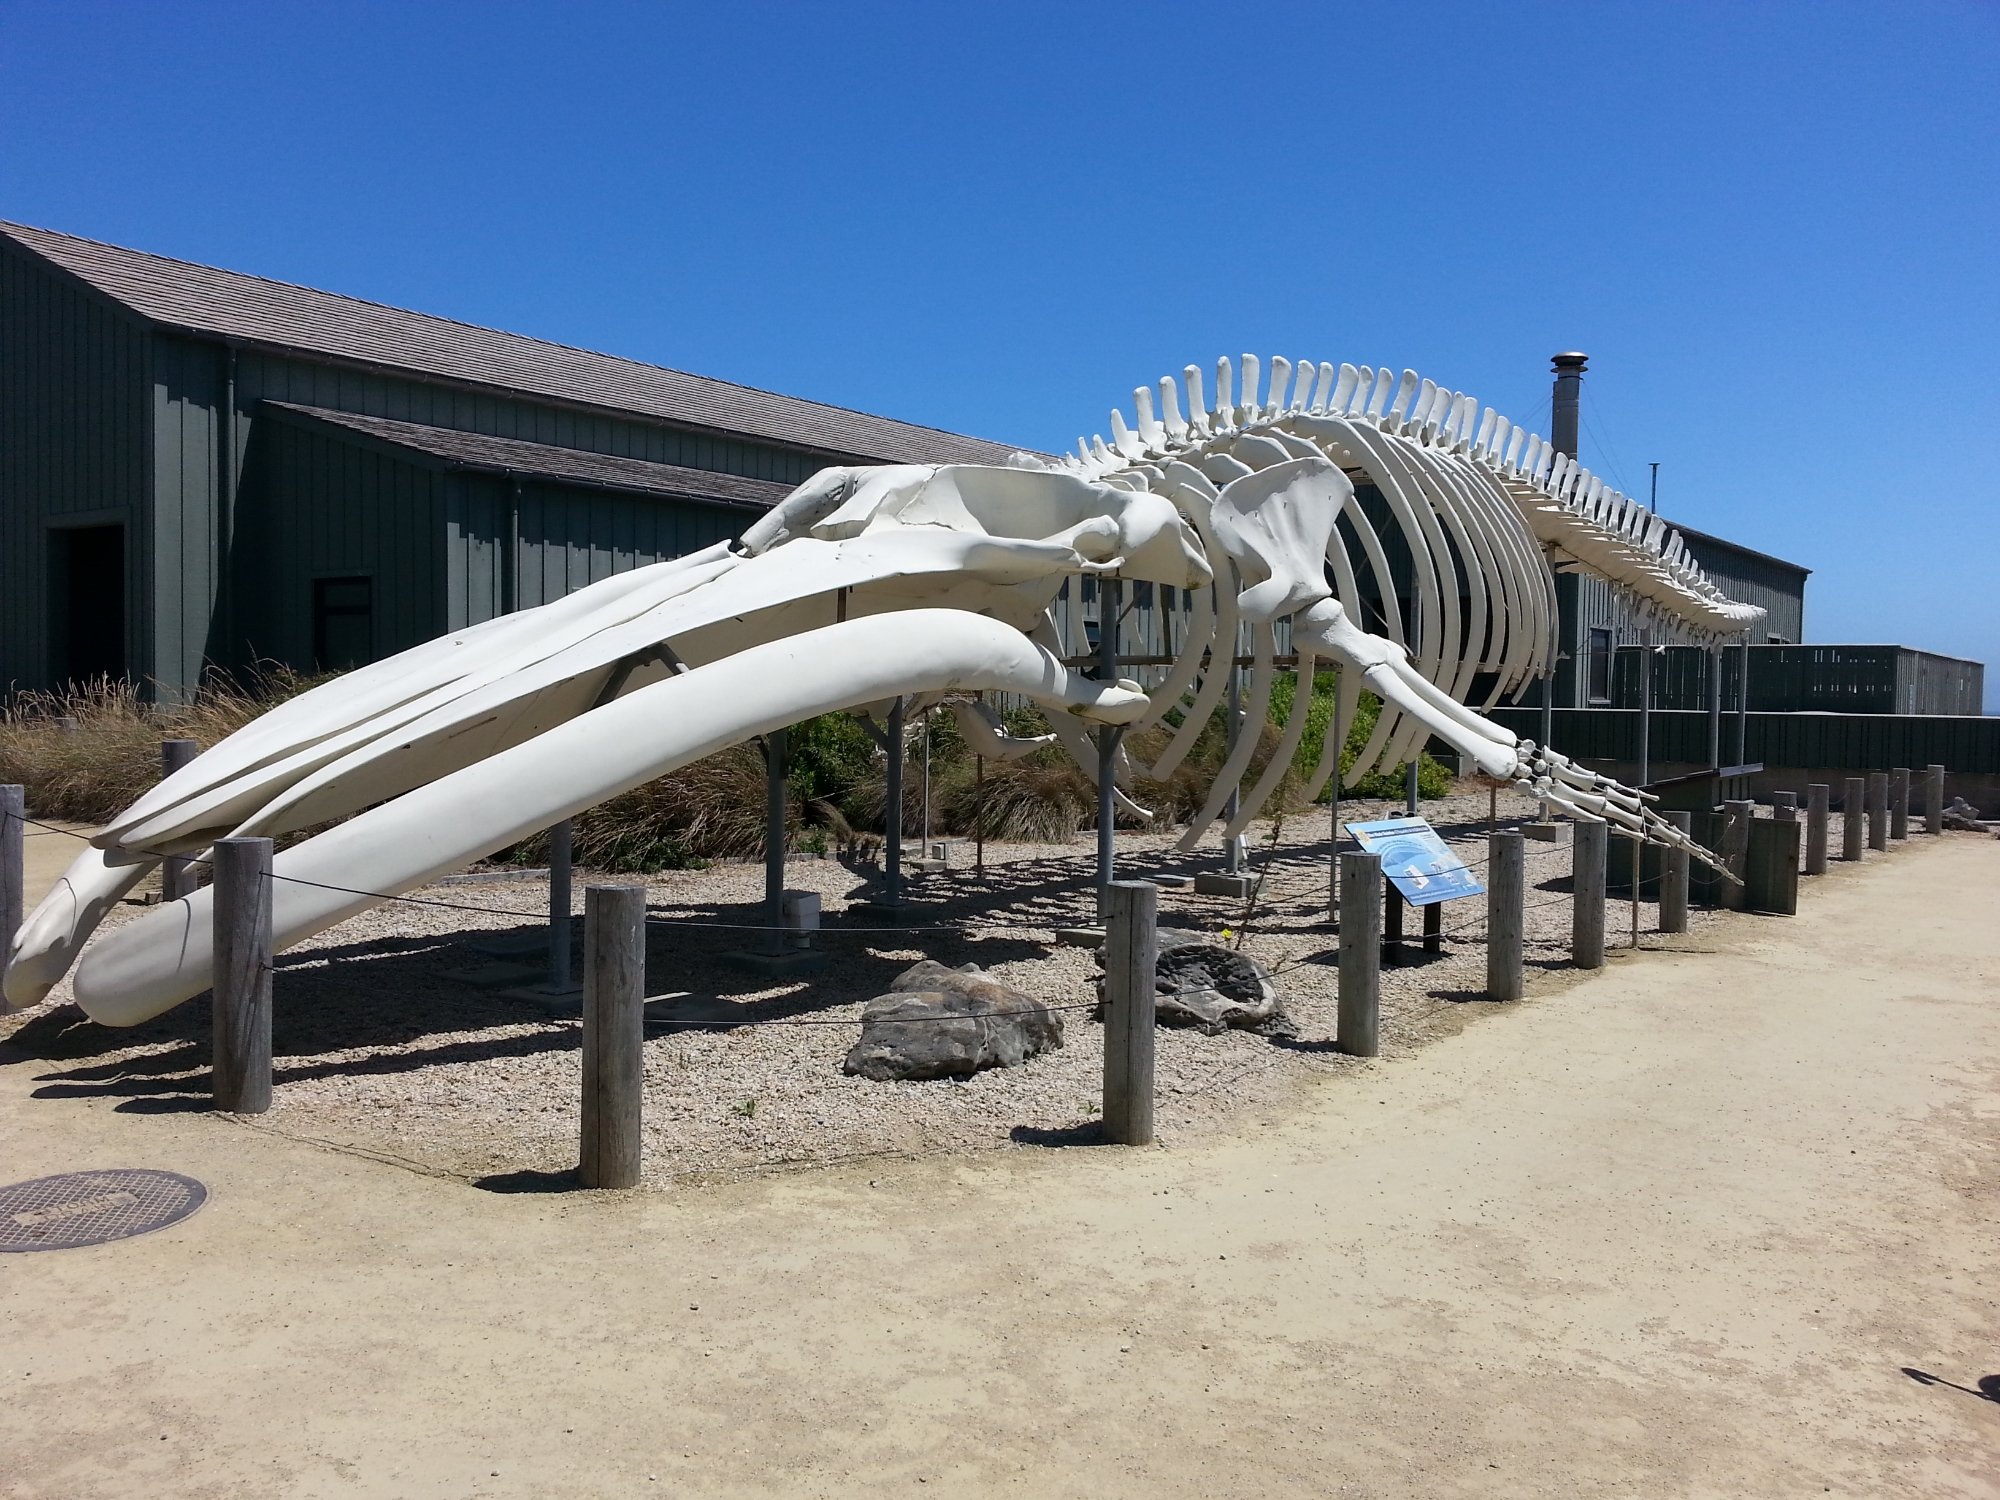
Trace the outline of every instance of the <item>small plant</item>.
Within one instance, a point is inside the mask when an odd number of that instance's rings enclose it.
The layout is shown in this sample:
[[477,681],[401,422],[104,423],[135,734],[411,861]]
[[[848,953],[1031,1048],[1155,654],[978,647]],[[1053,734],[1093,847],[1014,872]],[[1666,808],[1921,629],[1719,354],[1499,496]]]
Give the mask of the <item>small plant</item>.
[[744,1100],[732,1106],[731,1111],[736,1116],[747,1119],[754,1119],[758,1106],[758,1101],[753,1097]]

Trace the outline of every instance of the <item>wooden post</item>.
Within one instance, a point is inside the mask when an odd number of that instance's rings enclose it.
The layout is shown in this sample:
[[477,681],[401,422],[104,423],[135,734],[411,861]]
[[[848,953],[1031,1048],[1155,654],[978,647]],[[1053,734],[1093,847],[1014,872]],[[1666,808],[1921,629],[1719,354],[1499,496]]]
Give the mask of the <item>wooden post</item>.
[[269,1110],[272,1090],[272,839],[249,837],[218,839],[211,850],[213,883],[212,1098],[215,1110],[253,1115]]
[[1858,777],[1849,777],[1844,779],[1843,812],[1843,860],[1857,862],[1863,858],[1865,823],[1865,779]]
[[1403,941],[1404,903],[1400,892],[1392,882],[1385,879],[1383,885],[1382,914],[1382,964],[1391,967],[1400,967],[1404,962]]
[[1155,1005],[1157,888],[1151,881],[1114,881],[1104,888],[1106,1013],[1103,1088],[1104,1133],[1113,1144],[1148,1145],[1154,1140]]
[[1598,819],[1579,819],[1574,822],[1572,841],[1573,875],[1573,908],[1572,961],[1577,967],[1594,969],[1605,965],[1606,896],[1608,824]]
[[[197,885],[194,862],[185,856],[169,856],[164,859],[161,872],[161,892],[163,901],[170,902],[179,900],[193,893]],[[191,762],[200,751],[197,741],[182,738],[161,740],[161,774],[163,780]]]
[[1442,950],[1442,902],[1433,902],[1422,907],[1423,929],[1422,941],[1423,951],[1427,954],[1440,954]]
[[1490,999],[1508,1001],[1520,999],[1524,989],[1525,872],[1525,839],[1518,830],[1490,833],[1487,891],[1487,994]]
[[1374,1056],[1379,1053],[1379,973],[1383,939],[1379,918],[1384,909],[1382,869],[1380,855],[1354,852],[1340,854],[1342,887],[1336,1048],[1345,1055]]
[[1945,766],[1933,764],[1926,767],[1926,832],[1933,835],[1940,835],[1944,832],[1943,815],[1945,803]]
[[1780,821],[1797,821],[1798,807],[1798,798],[1796,793],[1780,791],[1772,793],[1772,801],[1774,818]]
[[638,883],[588,886],[585,895],[585,959],[582,1010],[582,1084],[579,1180],[588,1188],[631,1188],[639,1184],[642,1153],[642,1122],[646,888]]
[[1868,846],[1873,851],[1886,851],[1889,838],[1889,778],[1887,772],[1870,772],[1867,778]]
[[1747,907],[1747,885],[1744,880],[1747,870],[1751,820],[1754,816],[1755,803],[1746,799],[1728,800],[1723,804],[1726,818],[1721,850],[1726,868],[1737,877],[1736,881],[1722,883],[1720,899],[1723,906],[1730,909],[1741,910]]
[[0,955],[9,947],[25,916],[25,793],[21,784],[0,785]]
[[1828,860],[1830,784],[1808,784],[1807,793],[1806,847],[1804,874],[1810,876],[1823,875],[1827,871]]
[[[1669,848],[1662,851],[1661,864],[1658,926],[1661,933],[1685,933],[1688,929],[1690,856],[1685,849]],[[1662,815],[1684,835],[1691,834],[1692,814],[1687,811],[1669,811]]]
[[1908,821],[1910,794],[1911,772],[1909,768],[1894,768],[1890,773],[1890,837],[1894,840],[1906,840],[1909,835]]

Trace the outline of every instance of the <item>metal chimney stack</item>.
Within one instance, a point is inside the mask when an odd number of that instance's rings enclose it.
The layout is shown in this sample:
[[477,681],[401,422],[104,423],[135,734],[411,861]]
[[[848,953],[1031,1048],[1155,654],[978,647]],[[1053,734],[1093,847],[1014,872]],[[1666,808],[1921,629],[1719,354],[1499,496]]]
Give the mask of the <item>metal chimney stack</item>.
[[1555,377],[1552,396],[1551,443],[1556,450],[1574,459],[1578,457],[1579,408],[1582,376],[1587,364],[1587,355],[1580,352],[1564,352],[1552,356],[1552,365]]

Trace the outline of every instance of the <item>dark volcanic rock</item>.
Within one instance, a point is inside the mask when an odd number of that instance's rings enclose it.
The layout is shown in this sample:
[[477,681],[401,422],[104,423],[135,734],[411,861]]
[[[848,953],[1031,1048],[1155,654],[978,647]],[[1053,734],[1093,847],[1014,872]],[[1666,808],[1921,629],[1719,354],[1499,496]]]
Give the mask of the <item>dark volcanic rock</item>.
[[972,965],[957,971],[926,959],[896,978],[889,993],[876,998],[864,1009],[862,1034],[843,1064],[845,1072],[881,1081],[965,1077],[987,1068],[1018,1066],[1032,1056],[1062,1044],[1062,1017],[1040,1002],[989,977]]
[[[1284,1036],[1295,1033],[1268,970],[1249,955],[1211,942],[1199,935],[1159,931],[1155,987],[1156,1021],[1162,1025],[1194,1027],[1212,1036],[1234,1028]],[[1100,976],[1098,1017],[1103,1015],[1102,980]]]

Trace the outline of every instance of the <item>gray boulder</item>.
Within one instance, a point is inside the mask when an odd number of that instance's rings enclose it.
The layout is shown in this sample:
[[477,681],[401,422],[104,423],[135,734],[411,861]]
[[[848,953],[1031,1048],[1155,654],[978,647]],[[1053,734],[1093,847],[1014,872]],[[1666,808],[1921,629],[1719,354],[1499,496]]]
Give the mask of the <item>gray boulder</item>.
[[889,992],[871,1001],[863,1011],[862,1034],[843,1062],[844,1072],[880,1081],[966,1077],[988,1068],[1020,1066],[1027,1059],[1062,1044],[1062,1015],[1023,993],[991,978],[972,964],[956,970],[926,959],[897,977]]
[[1986,831],[1979,810],[1968,803],[1961,797],[1955,797],[1942,813],[1942,824],[1947,829],[1977,832]]
[[[1232,1029],[1250,1030],[1269,1035],[1295,1035],[1269,970],[1249,955],[1209,941],[1201,935],[1161,930],[1157,937],[1158,950],[1155,985],[1156,1021],[1164,1025],[1193,1027],[1211,1036]],[[1098,1016],[1104,1015],[1103,982],[1100,976]]]

